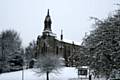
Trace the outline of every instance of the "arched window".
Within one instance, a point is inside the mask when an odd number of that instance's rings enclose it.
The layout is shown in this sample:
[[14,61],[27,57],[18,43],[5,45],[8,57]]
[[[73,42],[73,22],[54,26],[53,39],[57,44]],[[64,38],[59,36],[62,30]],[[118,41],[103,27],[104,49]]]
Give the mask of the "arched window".
[[56,53],[58,56],[58,49],[59,49],[57,45],[56,47]]
[[66,48],[66,46],[64,46],[64,58],[67,59]]
[[42,48],[41,53],[47,53],[47,47],[45,43],[44,43]]

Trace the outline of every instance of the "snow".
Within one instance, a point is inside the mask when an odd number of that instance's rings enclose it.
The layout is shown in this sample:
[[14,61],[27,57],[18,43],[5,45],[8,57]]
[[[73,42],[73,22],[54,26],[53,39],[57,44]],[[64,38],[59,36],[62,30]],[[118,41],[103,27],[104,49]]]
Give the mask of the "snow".
[[[72,44],[74,43],[76,45],[81,45],[82,42],[81,41],[79,42],[72,40],[67,39],[63,39],[63,43],[64,42]],[[55,39],[59,40],[61,39],[57,38]]]
[[68,43],[73,44],[74,43],[76,45],[81,45],[81,42],[79,42],[67,39],[63,39],[63,41]]
[[[80,80],[82,79],[77,79],[78,77],[77,73],[77,69],[73,67],[65,67],[61,69],[58,74],[54,73],[52,73],[49,75],[50,79],[51,80]],[[37,74],[31,69],[26,69],[28,70],[24,70],[24,80],[46,80],[46,74],[44,74],[40,76]],[[18,72],[13,72],[1,74],[0,76],[0,80],[22,80],[22,71],[16,71]],[[94,80],[99,80],[97,79],[91,79]],[[98,79],[101,80],[105,80],[103,79]],[[87,80],[89,79],[85,79],[83,80]]]

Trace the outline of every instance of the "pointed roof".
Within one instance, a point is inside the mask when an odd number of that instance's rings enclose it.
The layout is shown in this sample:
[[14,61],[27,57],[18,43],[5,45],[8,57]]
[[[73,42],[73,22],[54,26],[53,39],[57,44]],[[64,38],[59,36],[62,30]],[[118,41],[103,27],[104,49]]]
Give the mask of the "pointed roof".
[[49,10],[48,8],[47,16],[49,16]]
[[51,18],[50,17],[49,10],[48,8],[46,19],[45,17],[45,22],[50,22],[51,24]]
[[49,13],[49,9],[48,8],[47,14],[44,21],[44,31],[43,29],[44,34],[47,34],[50,33],[48,34],[52,33],[51,26],[52,23],[51,18]]

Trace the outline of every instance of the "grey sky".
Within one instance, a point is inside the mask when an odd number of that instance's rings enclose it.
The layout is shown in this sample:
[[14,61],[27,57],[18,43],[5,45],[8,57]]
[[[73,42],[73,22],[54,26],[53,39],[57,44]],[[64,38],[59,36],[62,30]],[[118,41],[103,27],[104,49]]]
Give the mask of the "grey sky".
[[108,16],[109,15],[116,9],[117,9],[117,6],[113,4],[116,4],[120,1],[118,0],[0,0],[0,31],[8,29],[13,29],[18,31],[19,32],[21,37],[24,44],[24,45],[28,45],[29,42],[33,40],[36,40],[38,35],[41,35],[44,25],[44,20],[47,13],[47,9],[49,8],[52,21],[52,31],[57,34],[58,39],[60,35],[60,30],[63,29],[64,37],[66,39],[72,40],[74,41],[81,42],[85,34],[85,32],[89,32],[92,27],[91,28],[92,23],[89,17],[93,16],[96,17],[101,18],[101,19]]

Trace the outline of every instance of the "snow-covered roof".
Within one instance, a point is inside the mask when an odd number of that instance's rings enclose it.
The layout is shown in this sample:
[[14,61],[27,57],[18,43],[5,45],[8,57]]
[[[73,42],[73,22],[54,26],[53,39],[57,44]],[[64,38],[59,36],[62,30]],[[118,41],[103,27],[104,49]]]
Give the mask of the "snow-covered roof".
[[[64,39],[61,41],[72,44],[74,43],[76,45],[81,45],[81,41],[79,42],[72,40],[66,39]],[[57,40],[61,40],[59,39],[57,38]]]
[[81,45],[81,42],[78,42],[73,40],[63,39],[63,41],[69,43],[73,44],[73,43],[77,45]]

